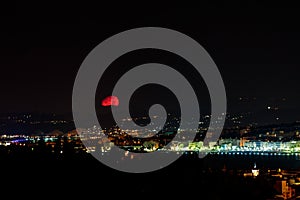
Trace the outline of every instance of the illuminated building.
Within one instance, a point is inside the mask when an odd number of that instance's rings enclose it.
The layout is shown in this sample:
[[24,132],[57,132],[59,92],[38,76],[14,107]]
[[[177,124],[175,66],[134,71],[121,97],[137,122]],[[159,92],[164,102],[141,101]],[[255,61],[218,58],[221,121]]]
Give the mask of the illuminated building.
[[295,189],[290,186],[289,185],[287,181],[285,180],[278,180],[275,185],[275,189],[282,195],[283,199],[290,199],[295,196]]
[[253,177],[257,177],[259,174],[259,169],[256,168],[256,163],[254,163],[254,168],[252,170],[252,175]]

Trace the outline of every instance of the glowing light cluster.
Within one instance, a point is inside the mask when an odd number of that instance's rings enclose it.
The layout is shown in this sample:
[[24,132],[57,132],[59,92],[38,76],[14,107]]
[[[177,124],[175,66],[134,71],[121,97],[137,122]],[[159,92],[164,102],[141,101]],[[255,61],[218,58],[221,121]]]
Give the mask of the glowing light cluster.
[[118,97],[114,96],[109,96],[104,99],[102,101],[101,105],[105,107],[110,106],[117,106],[119,105],[119,101]]

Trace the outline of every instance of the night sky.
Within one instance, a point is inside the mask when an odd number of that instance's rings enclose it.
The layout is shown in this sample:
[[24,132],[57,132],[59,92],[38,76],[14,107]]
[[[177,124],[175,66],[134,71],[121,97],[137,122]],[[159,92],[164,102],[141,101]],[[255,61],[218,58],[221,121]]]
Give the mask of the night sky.
[[147,26],[156,26],[174,29],[188,35],[199,42],[209,53],[219,68],[224,81],[228,98],[228,112],[255,111],[263,110],[268,106],[279,106],[284,109],[300,110],[300,62],[299,58],[300,34],[299,23],[300,15],[297,9],[277,8],[267,9],[263,7],[258,10],[248,9],[244,10],[238,9],[233,10],[199,7],[201,8],[186,8],[180,7],[174,8],[117,10],[113,8],[81,8],[79,4],[75,9],[66,7],[57,9],[35,10],[31,11],[18,7],[12,12],[1,14],[0,43],[0,64],[1,68],[0,81],[1,98],[0,103],[0,112],[45,112],[70,113],[72,103],[71,99],[73,84],[77,72],[82,62],[89,52],[103,40],[115,34],[128,29]]

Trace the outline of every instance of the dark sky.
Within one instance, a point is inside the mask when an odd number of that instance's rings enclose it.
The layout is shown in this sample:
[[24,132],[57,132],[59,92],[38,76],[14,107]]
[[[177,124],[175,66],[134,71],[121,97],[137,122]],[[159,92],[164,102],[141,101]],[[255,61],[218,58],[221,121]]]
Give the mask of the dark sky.
[[228,97],[228,110],[233,111],[247,109],[263,109],[268,105],[282,104],[290,108],[300,108],[300,66],[300,54],[299,50],[300,42],[300,15],[297,9],[279,8],[281,7],[267,9],[263,7],[257,10],[249,9],[232,9],[232,10],[201,7],[187,8],[182,7],[153,9],[120,9],[101,7],[94,8],[86,6],[82,9],[79,4],[75,9],[66,7],[58,9],[54,6],[44,10],[40,9],[25,10],[20,6],[8,13],[1,14],[0,43],[0,64],[1,68],[0,83],[1,98],[0,103],[0,112],[38,111],[43,112],[71,112],[71,97],[73,84],[77,71],[85,57],[92,49],[102,41],[112,35],[131,28],[147,26],[156,26],[170,28],[184,33],[198,41],[209,53],[217,65],[223,77]]

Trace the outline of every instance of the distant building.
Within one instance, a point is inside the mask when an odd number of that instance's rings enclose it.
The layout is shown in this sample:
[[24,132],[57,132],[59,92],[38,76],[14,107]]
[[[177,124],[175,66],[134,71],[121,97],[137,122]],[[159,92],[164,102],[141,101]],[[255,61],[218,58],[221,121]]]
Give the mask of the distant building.
[[252,172],[246,172],[242,175],[245,177],[250,177],[248,176],[253,177],[254,177],[254,178],[258,176],[259,174],[259,170],[256,165],[256,163],[254,163],[254,165],[251,171]]
[[279,180],[277,181],[276,182],[276,183],[274,187],[277,191],[278,192],[281,194],[282,194],[283,199],[290,199],[296,195],[294,187],[293,189],[286,180]]
[[254,165],[254,166],[252,170],[252,176],[255,177],[259,175],[259,169],[257,169],[256,164],[255,162]]

